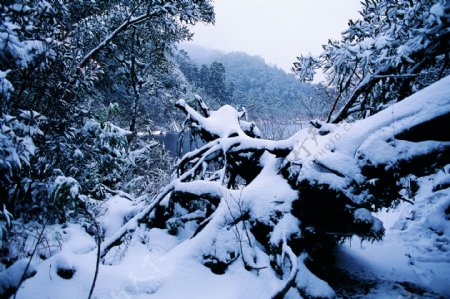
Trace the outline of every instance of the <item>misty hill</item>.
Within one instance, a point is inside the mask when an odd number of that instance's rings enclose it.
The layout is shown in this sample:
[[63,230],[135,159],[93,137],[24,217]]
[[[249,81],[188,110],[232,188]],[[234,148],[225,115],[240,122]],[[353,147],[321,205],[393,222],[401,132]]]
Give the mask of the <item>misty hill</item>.
[[225,53],[217,50],[213,50],[191,45],[183,45],[182,50],[186,52],[188,57],[183,57],[180,66],[188,81],[197,86],[202,86],[202,82],[195,82],[206,78],[202,73],[209,66],[215,62],[223,65],[225,71],[226,95],[226,102],[237,106],[242,105],[254,116],[265,118],[289,119],[296,118],[321,118],[328,112],[326,108],[330,107],[330,98],[327,94],[324,86],[299,82],[293,75],[289,74],[277,67],[266,64],[263,58],[240,52]]

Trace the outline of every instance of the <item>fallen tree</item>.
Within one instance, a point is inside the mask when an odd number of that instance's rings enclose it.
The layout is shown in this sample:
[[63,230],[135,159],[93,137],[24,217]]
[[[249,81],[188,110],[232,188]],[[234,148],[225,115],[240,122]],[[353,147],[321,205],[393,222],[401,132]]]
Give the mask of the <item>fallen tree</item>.
[[[261,139],[255,125],[243,120],[245,113],[226,105],[213,112],[198,98],[190,105],[182,99],[176,104],[187,116],[185,124],[206,142],[203,146],[186,154],[178,161],[170,183],[146,208],[127,223],[113,236],[103,243],[102,256],[106,255],[109,249],[120,243],[120,239],[142,222],[150,222],[151,226],[165,227],[174,234],[188,222],[196,222],[196,229],[190,240],[184,241],[179,246],[217,274],[225,273],[229,265],[240,258],[246,270],[258,272],[270,267],[284,283],[273,293],[272,298],[282,298],[292,287],[306,297],[333,297],[334,293],[327,283],[312,272],[328,251],[340,242],[355,235],[370,241],[382,240],[384,232],[383,223],[372,214],[383,208],[391,207],[400,201],[412,202],[414,195],[414,177],[432,172],[450,162],[450,134],[445,129],[450,120],[450,76],[373,116],[355,123],[328,124],[314,121],[310,128],[301,130],[289,139],[278,141]],[[269,257],[270,265],[261,262],[261,254]],[[196,103],[200,112],[192,108]]]
[[[177,163],[170,182],[159,194],[147,202],[141,201],[134,208],[129,205],[126,212],[112,206],[112,212],[99,220],[102,233],[101,249],[93,240],[80,242],[90,232],[80,225],[68,224],[69,239],[61,251],[37,264],[35,276],[26,280],[18,293],[19,298],[30,297],[43,283],[52,284],[56,287],[66,285],[66,279],[72,279],[75,285],[89,285],[96,258],[100,257],[97,283],[100,289],[92,295],[103,297],[108,293],[109,280],[113,272],[121,292],[166,294],[174,283],[184,283],[192,273],[204,273],[207,266],[214,275],[231,276],[239,271],[239,276],[270,282],[263,287],[272,293],[266,297],[283,298],[287,294],[297,293],[304,297],[321,298],[334,296],[334,292],[322,274],[330,251],[339,243],[354,236],[370,241],[382,240],[384,232],[383,223],[373,215],[383,207],[391,207],[401,201],[414,203],[417,181],[442,169],[447,173],[450,165],[450,135],[447,129],[450,118],[450,77],[446,77],[408,98],[366,119],[354,123],[328,124],[317,122],[286,140],[273,141],[260,138],[256,127],[243,119],[246,112],[225,106],[213,112],[199,98],[190,104],[180,100],[177,105],[187,114],[186,126],[205,141],[203,146],[184,155]],[[169,233],[177,236],[177,244],[167,250],[158,262],[161,267],[169,267],[168,273],[144,268],[140,271],[157,274],[141,281],[117,271],[117,263],[125,263],[134,250],[159,239],[144,239],[153,231],[160,237]],[[450,186],[444,179],[430,185],[429,192],[435,192],[440,219],[446,219],[450,207],[445,199],[437,193]],[[123,225],[108,225],[114,215],[123,215]],[[445,227],[432,228],[438,236],[445,234]],[[73,278],[59,275],[69,269]],[[145,264],[147,257],[137,255],[138,260]],[[81,297],[90,290],[76,290]],[[116,199],[131,205],[128,199],[117,197]],[[181,286],[175,293],[188,291]],[[190,267],[197,268],[192,272],[183,270]],[[49,280],[49,274],[60,278]],[[13,288],[12,284],[3,286],[4,289]]]

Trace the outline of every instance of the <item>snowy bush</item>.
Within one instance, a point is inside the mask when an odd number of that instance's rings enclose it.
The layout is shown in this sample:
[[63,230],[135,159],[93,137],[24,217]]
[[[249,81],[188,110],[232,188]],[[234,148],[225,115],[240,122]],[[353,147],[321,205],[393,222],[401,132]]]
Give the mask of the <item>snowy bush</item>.
[[[82,189],[85,194],[94,194],[99,191],[101,185],[112,187],[121,180],[121,170],[124,166],[127,155],[128,142],[127,137],[130,132],[119,127],[110,122],[101,123],[93,119],[87,119],[81,128],[73,128],[63,137],[58,140],[51,141],[50,150],[55,153],[56,158],[52,162],[54,167],[60,170],[62,174],[75,178],[79,183]],[[96,194],[101,198],[101,194]]]
[[58,176],[51,187],[49,196],[50,198],[50,203],[54,208],[62,210],[67,206],[71,206],[72,208],[76,208],[76,202],[81,192],[79,183],[73,178],[69,177]]
[[122,178],[118,187],[128,193],[136,195],[143,194],[156,194],[163,186],[169,182],[170,178],[170,173],[173,167],[174,159],[162,146],[162,145],[155,141],[149,142],[136,137],[131,144],[125,160],[125,164],[122,173]]
[[34,139],[43,135],[42,131],[39,129],[38,124],[45,120],[45,117],[34,111],[22,111],[18,117],[14,117],[9,115],[4,114],[0,119],[1,132],[0,137],[0,177],[1,201],[2,205],[6,205],[11,211],[15,210],[17,202],[21,193],[31,187],[32,182],[27,178],[27,174],[33,167],[31,159],[36,155],[36,147],[34,143]]
[[5,205],[3,205],[3,209],[0,212],[0,249],[3,245],[3,243],[6,239],[7,233],[9,229],[11,226],[11,218],[14,216],[6,209]]
[[[10,81],[6,78],[8,73],[8,71],[4,71],[0,70],[0,99],[4,99],[5,102],[9,100],[12,91],[14,91],[14,88]],[[6,103],[1,103],[0,107],[0,111],[3,111],[6,107]]]

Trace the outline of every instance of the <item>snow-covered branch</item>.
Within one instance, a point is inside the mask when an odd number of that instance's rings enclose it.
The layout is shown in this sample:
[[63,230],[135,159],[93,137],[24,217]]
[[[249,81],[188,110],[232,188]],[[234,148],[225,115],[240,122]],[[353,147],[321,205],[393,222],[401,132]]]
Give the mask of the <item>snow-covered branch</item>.
[[85,55],[79,63],[78,68],[84,68],[88,62],[92,59],[104,48],[121,33],[126,30],[133,26],[147,21],[156,15],[150,13],[146,13],[139,16],[130,18],[125,21],[120,25],[111,33],[106,37],[94,48]]

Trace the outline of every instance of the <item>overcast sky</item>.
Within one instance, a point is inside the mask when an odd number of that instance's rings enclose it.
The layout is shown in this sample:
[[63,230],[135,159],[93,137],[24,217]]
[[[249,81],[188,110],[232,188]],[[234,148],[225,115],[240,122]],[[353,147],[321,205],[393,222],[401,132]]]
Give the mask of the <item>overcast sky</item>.
[[310,53],[315,54],[320,53],[322,44],[326,43],[329,38],[339,38],[340,34],[346,27],[349,19],[358,17],[357,11],[361,8],[360,0],[215,0],[216,25],[196,25],[193,29],[194,34],[193,44],[209,48],[222,50],[227,52],[232,51],[240,51],[255,55],[261,55],[267,63],[277,65],[288,72],[297,56]]

